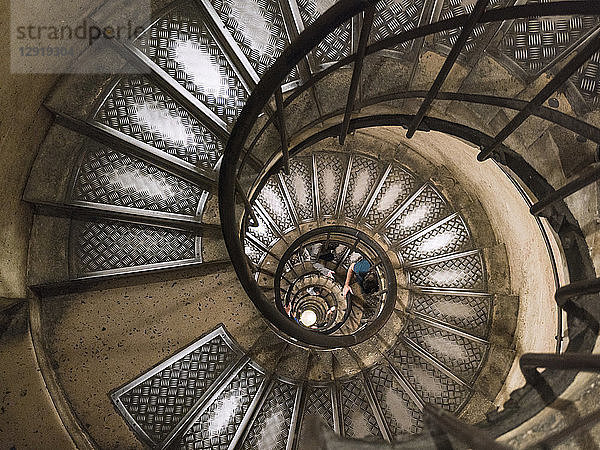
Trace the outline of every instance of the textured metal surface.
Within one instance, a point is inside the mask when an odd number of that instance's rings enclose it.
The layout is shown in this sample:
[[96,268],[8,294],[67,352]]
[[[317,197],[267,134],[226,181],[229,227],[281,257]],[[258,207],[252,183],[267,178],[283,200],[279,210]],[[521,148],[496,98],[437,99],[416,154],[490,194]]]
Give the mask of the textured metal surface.
[[435,319],[449,324],[481,337],[485,337],[488,333],[491,310],[491,296],[443,295],[423,293],[411,293],[408,309],[426,315]]
[[347,157],[341,153],[327,152],[321,152],[316,154],[316,165],[318,181],[318,188],[321,217],[330,217],[334,216],[337,208],[338,197],[343,181],[347,165]]
[[361,323],[368,321],[376,317],[379,310],[381,306],[381,296],[377,295],[368,295],[364,297],[365,303],[364,303],[362,312]]
[[375,397],[380,407],[393,439],[400,440],[408,434],[416,434],[422,431],[423,425],[423,420],[422,413],[419,408],[412,400],[399,383],[388,367],[380,364],[369,371],[369,380],[373,388]]
[[478,373],[481,365],[487,352],[487,345],[481,342],[475,341],[459,335],[413,320],[409,320],[406,325],[403,335],[408,338],[445,365],[455,374],[468,382],[473,380]]
[[276,242],[279,238],[273,231],[270,226],[268,222],[261,212],[255,208],[255,214],[258,221],[258,226],[254,227],[247,227],[247,234],[263,244],[267,248],[271,248]]
[[232,124],[238,116],[246,101],[248,94],[214,38],[198,14],[198,9],[185,4],[171,11],[157,21],[134,42],[136,46],[173,78],[226,122]]
[[429,231],[400,247],[399,252],[405,262],[414,261],[430,257],[438,256],[455,252],[470,250],[472,246],[469,233],[464,222],[460,216],[456,216],[450,220],[439,224]]
[[196,403],[213,383],[238,356],[221,336],[217,336],[202,344],[188,353],[177,355],[177,360],[169,361],[169,365],[157,371],[152,369],[137,385],[120,394],[117,398],[136,424],[140,426],[153,441],[157,443],[162,441]]
[[276,379],[250,429],[241,447],[243,449],[278,449],[282,450],[286,448],[296,396],[297,386],[278,379]]
[[231,381],[218,397],[203,414],[199,417],[188,431],[182,437],[179,443],[180,449],[197,450],[227,449],[231,443],[247,412],[249,407],[265,377],[263,373],[248,362],[242,369]]
[[305,418],[309,415],[315,415],[322,419],[333,431],[334,427],[334,419],[331,389],[329,386],[309,386],[307,392],[303,417]]
[[[529,75],[534,75],[542,71],[548,66],[567,49],[600,23],[600,18],[595,16],[555,16],[524,19],[516,19],[504,35],[498,47],[500,51],[517,64]],[[531,0],[530,3],[544,3],[550,0]]]
[[382,440],[382,435],[371,407],[369,403],[362,383],[355,378],[341,385],[340,389],[341,407],[343,418],[343,431],[345,436],[355,438],[364,438],[375,437]]
[[290,231],[295,226],[283,192],[279,183],[277,174],[269,179],[260,192],[257,198],[257,203],[261,205],[267,212],[280,230],[284,232]]
[[106,147],[100,147],[86,152],[80,166],[73,190],[72,200],[76,200],[180,214],[195,216],[203,190],[198,187],[154,167],[142,161],[114,151]]
[[397,208],[403,201],[407,199],[411,192],[415,189],[417,182],[414,176],[413,176],[398,166],[394,166],[386,178],[370,209],[367,214],[365,222],[373,228],[377,226]]
[[163,228],[116,222],[100,222],[74,221],[71,230],[71,259],[74,265],[73,270],[74,274],[83,274],[122,268],[147,265],[175,261],[195,259],[195,236],[191,233]]
[[[226,27],[233,37],[258,74],[262,76],[268,68],[280,55],[289,42],[281,11],[277,0],[211,0],[212,4]],[[287,81],[292,81],[298,77],[296,68],[294,69]]]
[[396,219],[391,222],[385,231],[385,235],[393,245],[394,245],[447,216],[451,212],[449,206],[439,193],[428,184],[423,191],[413,199],[399,215]]
[[380,175],[382,168],[380,164],[374,159],[359,155],[355,155],[352,162],[352,168],[344,203],[344,215],[347,220],[356,220],[364,203]]
[[110,93],[96,114],[95,120],[127,135],[192,164],[209,169],[213,168],[223,151],[223,145],[220,140],[166,94],[146,78],[139,76],[129,76],[121,79]]
[[443,261],[433,263],[412,269],[408,271],[409,279],[411,284],[424,287],[458,288],[463,289],[482,290],[486,290],[486,283],[481,256],[478,252]]
[[265,252],[249,240],[247,238],[244,243],[245,254],[246,254],[252,263],[258,266],[266,255],[266,252]]
[[[338,61],[350,54],[352,38],[352,20],[346,22],[327,35],[312,52],[313,57],[317,65],[320,66]],[[310,25],[325,11],[338,1],[334,0],[297,0],[297,4],[305,27]]]
[[282,175],[291,197],[300,221],[309,221],[315,218],[312,172],[312,159],[309,157],[295,157],[290,160],[290,176]]
[[432,403],[452,412],[457,411],[462,405],[466,403],[471,396],[471,391],[465,386],[455,381],[428,362],[422,357],[399,343],[393,349],[388,355],[388,357],[395,367],[404,377],[408,381],[419,396],[426,403]]
[[[444,0],[439,20],[443,20],[450,19],[457,16],[471,13],[475,4],[473,0]],[[479,24],[476,25],[462,50],[463,55],[470,53],[477,47],[477,41],[485,32],[488,28],[490,24]],[[435,40],[450,48],[454,45],[460,34],[461,30],[460,28],[450,30],[441,32],[435,35]],[[503,5],[503,0],[490,0],[487,9],[497,8]]]
[[573,83],[591,108],[594,109],[600,108],[600,52],[597,52],[590,58],[572,78]]
[[[377,41],[412,29],[417,28],[422,14],[425,2],[422,0],[380,0],[376,5],[375,17],[371,34],[372,41]],[[408,41],[393,48],[396,50],[405,52],[410,49],[414,41]]]

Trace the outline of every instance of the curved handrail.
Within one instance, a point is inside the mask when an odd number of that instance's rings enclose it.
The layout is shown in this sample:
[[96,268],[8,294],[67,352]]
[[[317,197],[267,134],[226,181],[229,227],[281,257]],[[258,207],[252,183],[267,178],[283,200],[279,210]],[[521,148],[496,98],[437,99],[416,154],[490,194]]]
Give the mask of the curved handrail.
[[[393,312],[396,301],[396,280],[393,267],[389,260],[385,255],[385,250],[367,234],[361,231],[344,226],[333,225],[314,229],[302,235],[290,244],[282,256],[274,275],[274,287],[276,307],[281,312],[283,308],[280,296],[281,282],[286,263],[299,248],[316,236],[323,235],[331,236],[333,240],[337,239],[339,235],[356,238],[374,253],[383,266],[383,270],[385,275],[385,285],[383,290],[385,293],[385,301],[384,306],[376,319],[372,321],[364,328],[354,335],[347,336],[358,336],[358,338],[354,343],[362,342],[372,336],[384,326]],[[325,334],[330,334],[339,329],[348,318],[352,308],[352,301],[350,298],[349,302],[350,306],[346,311],[341,323],[331,332]]]
[[[268,320],[278,325],[283,332],[311,345],[337,347],[333,335],[317,342],[312,335],[294,324],[278,323],[276,309],[268,304],[264,295],[258,288],[242,256],[244,252],[235,226],[237,222],[234,209],[235,195],[232,182],[237,175],[236,170],[241,173],[246,158],[240,161],[242,153],[247,157],[271,122],[266,123],[255,137],[250,149],[242,150],[262,110],[292,68],[333,29],[357,13],[363,11],[374,3],[369,1],[350,0],[337,4],[321,16],[284,51],[281,56],[267,72],[250,97],[235,126],[228,143],[220,173],[219,194],[220,200],[219,204],[225,241],[237,273],[247,293]],[[515,6],[487,11],[482,15],[479,24],[527,17],[582,14],[599,15],[600,1],[587,1],[563,1],[550,3]],[[449,29],[460,28],[467,19],[467,14],[420,27],[377,42],[366,48],[367,55],[410,40]],[[470,127],[427,116],[424,129],[435,129],[470,141],[480,146],[491,143],[494,138]],[[547,108],[541,107],[532,113],[544,118],[587,137],[600,143],[600,129],[578,119]],[[510,167],[518,167],[526,177],[534,173],[538,176],[534,192],[537,197],[549,194],[553,189],[519,155],[504,146],[503,151]],[[406,127],[415,116],[404,114],[391,114],[350,120],[350,128],[355,129],[383,123]],[[313,76],[284,101],[284,105],[288,105],[303,92],[323,78],[356,59],[356,54],[347,57]],[[524,106],[516,100],[487,96],[471,97],[466,96],[460,100],[518,109]],[[527,398],[532,407],[526,414],[533,414],[546,404],[536,396],[534,388],[528,384],[519,394],[521,399]],[[311,136],[293,149],[297,151],[327,136],[333,136],[340,133],[341,125],[335,125]],[[586,333],[580,333],[569,344],[570,348],[588,348],[592,338],[585,328]],[[500,432],[522,421],[509,411],[497,414],[507,418],[494,432]],[[280,169],[280,156],[270,161],[271,169],[260,174],[263,181],[267,174]],[[566,376],[563,381],[550,381],[561,393],[573,379]],[[568,263],[574,261],[578,254],[572,252],[567,257]],[[587,268],[577,274],[583,276],[587,274]],[[283,149],[277,149],[274,154],[282,153]],[[447,93],[447,99],[451,98],[453,94]],[[579,323],[579,328],[586,327]]]
[[[561,1],[549,3],[520,5],[490,10],[483,13],[478,23],[482,24],[514,19],[546,16],[582,14],[597,15],[600,8],[600,1]],[[468,14],[461,14],[454,17],[418,27],[378,41],[366,47],[365,56],[429,35],[461,27],[468,20]],[[564,127],[600,144],[600,129],[566,114],[545,107],[541,107],[532,114]],[[322,79],[343,67],[355,61],[358,55],[353,53],[322,70],[314,74],[286,98],[283,103],[284,107],[288,106],[299,96]],[[272,115],[253,139],[240,165],[240,172],[259,139],[276,117]],[[515,105],[523,106],[515,99],[510,99],[513,103],[505,102],[501,106],[493,96],[489,96],[490,105],[507,107],[511,109],[517,109]],[[478,96],[476,103],[489,104],[484,100],[485,96]],[[455,100],[468,101],[461,97]],[[451,96],[453,93],[444,93]]]
[[336,4],[322,15],[296,39],[292,45],[288,46],[265,74],[250,96],[232,131],[223,158],[219,180],[219,209],[225,243],[240,282],[249,296],[266,319],[278,326],[281,331],[309,345],[320,347],[334,347],[353,345],[359,342],[360,336],[325,336],[305,329],[281,316],[280,312],[270,303],[254,279],[250,267],[245,263],[244,251],[235,224],[237,224],[235,209],[235,186],[236,172],[243,147],[258,117],[273,94],[287,76],[291,68],[297,65],[307,53],[326,37],[328,30],[338,26],[375,3],[377,0],[346,0]]

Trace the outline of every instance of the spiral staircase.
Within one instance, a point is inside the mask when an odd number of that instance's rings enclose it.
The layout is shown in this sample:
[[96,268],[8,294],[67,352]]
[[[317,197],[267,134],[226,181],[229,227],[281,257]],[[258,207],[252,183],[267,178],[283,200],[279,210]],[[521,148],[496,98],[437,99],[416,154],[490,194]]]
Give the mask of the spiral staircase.
[[[45,380],[77,447],[230,448],[317,448],[319,438],[342,448],[401,448],[458,446],[456,439],[441,432],[457,418],[486,430],[482,436],[464,424],[481,447],[529,420],[557,399],[572,383],[576,374],[555,367],[540,374],[525,371],[526,386],[508,380],[516,371],[517,327],[524,299],[517,288],[511,249],[467,175],[464,180],[418,147],[420,134],[442,132],[481,149],[480,159],[492,157],[521,197],[542,199],[557,195],[538,222],[549,248],[561,246],[555,289],[561,269],[569,273],[568,299],[546,311],[557,353],[590,354],[596,341],[598,309],[594,288],[575,284],[596,277],[584,223],[587,197],[566,204],[558,189],[594,159],[600,139],[596,111],[600,94],[598,2],[515,3],[499,1],[374,1],[179,0],[166,4],[133,42],[113,42],[81,56],[81,64],[101,61],[128,75],[64,76],[44,102],[56,119],[38,153],[23,198],[36,207],[29,253],[28,282],[35,295],[31,312]],[[349,265],[364,258],[376,269],[378,289],[367,296],[341,294]],[[549,106],[528,105],[551,76],[562,77],[573,64],[571,55],[587,55],[546,98]],[[517,111],[533,114],[517,131],[501,138]],[[401,133],[403,126],[416,136],[413,149],[408,139],[388,141],[386,133]],[[428,87],[454,57],[432,100]],[[116,11],[108,6],[90,15],[98,24]],[[503,390],[513,391],[499,412],[495,401]],[[596,181],[598,169],[593,165],[578,180]],[[134,337],[110,334],[111,326]],[[574,141],[582,151],[568,153]],[[309,310],[312,321],[300,319]]]

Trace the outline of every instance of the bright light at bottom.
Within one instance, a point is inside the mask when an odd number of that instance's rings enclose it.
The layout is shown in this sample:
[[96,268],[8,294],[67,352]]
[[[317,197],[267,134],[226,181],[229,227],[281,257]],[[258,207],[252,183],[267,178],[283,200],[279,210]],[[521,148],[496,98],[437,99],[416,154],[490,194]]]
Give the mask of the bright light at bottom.
[[304,325],[308,327],[309,327],[315,324],[317,319],[315,312],[311,310],[306,310],[304,311],[303,311],[300,317],[300,322]]

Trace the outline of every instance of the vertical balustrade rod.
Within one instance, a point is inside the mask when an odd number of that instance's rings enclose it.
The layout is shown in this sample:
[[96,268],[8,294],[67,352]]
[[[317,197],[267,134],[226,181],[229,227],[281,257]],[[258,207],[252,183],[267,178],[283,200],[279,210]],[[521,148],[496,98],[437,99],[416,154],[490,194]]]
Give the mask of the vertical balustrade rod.
[[600,292],[600,278],[594,278],[596,279],[578,281],[571,283],[560,288],[556,291],[555,299],[560,308],[571,298],[581,295],[597,293]]
[[280,86],[275,91],[275,98],[277,111],[277,115],[279,124],[279,131],[281,143],[282,152],[283,156],[283,169],[286,175],[290,175],[289,160],[289,147],[284,111],[284,105],[282,91]]
[[250,227],[254,227],[258,226],[258,220],[253,210],[251,205],[244,192],[240,184],[238,179],[236,178],[235,184],[237,185],[235,187],[237,192],[242,198],[245,208],[246,213],[250,218]]
[[497,450],[506,450],[509,448],[498,442],[497,442],[483,431],[476,427],[465,423],[449,413],[437,407],[427,403],[424,407],[425,416],[436,425],[450,435],[472,447],[476,449]]
[[418,128],[438,94],[442,86],[450,72],[473,30],[477,24],[485,10],[490,0],[478,0],[473,10],[469,15],[459,35],[428,93],[409,127],[406,135],[409,139],[413,137],[415,132]]
[[531,206],[530,211],[532,215],[541,215],[542,211],[549,206],[561,200],[563,200],[568,196],[593,183],[600,179],[600,163],[595,163],[588,167],[586,170],[582,172],[581,176],[562,187],[538,202]]
[[480,161],[486,160],[501,144],[507,138],[540,106],[551,96],[589,59],[600,49],[600,32],[596,32],[576,55],[572,58],[566,64],[550,82],[514,117],[496,136],[490,145],[482,149],[476,158]]
[[349,130],[351,116],[355,106],[355,101],[358,88],[360,82],[366,49],[374,17],[375,6],[372,6],[365,10],[356,57],[354,64],[353,72],[347,100],[345,112],[339,137],[339,144],[343,145]]

